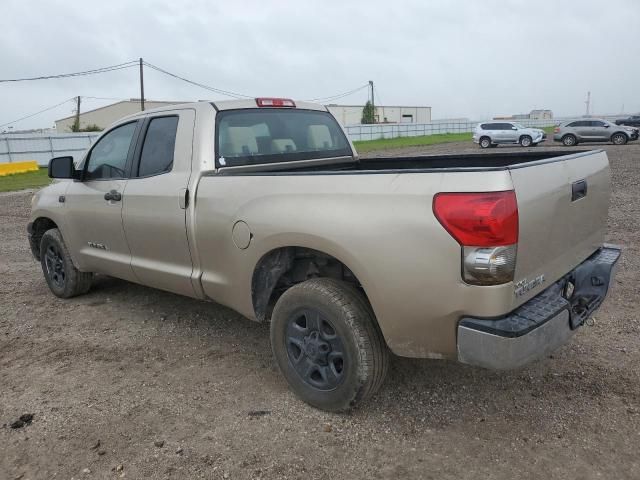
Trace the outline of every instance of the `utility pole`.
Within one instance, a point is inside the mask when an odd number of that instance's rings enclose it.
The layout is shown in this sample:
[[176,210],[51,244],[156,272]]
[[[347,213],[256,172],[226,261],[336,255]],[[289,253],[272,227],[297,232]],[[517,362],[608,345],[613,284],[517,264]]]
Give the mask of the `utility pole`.
[[78,96],[76,98],[77,102],[75,118],[73,131],[75,132],[79,132],[80,130],[80,114],[81,102],[81,98],[82,97]]
[[370,80],[369,83],[371,90],[371,101],[373,113],[374,122],[375,124],[376,116],[375,102],[374,93],[374,85],[373,81]]
[[143,67],[143,60],[141,57],[139,60],[140,91],[140,101],[141,111],[145,111],[144,98],[144,88]]
[[589,90],[587,93],[587,98],[585,102],[586,106],[586,116],[588,117],[590,114],[591,93]]

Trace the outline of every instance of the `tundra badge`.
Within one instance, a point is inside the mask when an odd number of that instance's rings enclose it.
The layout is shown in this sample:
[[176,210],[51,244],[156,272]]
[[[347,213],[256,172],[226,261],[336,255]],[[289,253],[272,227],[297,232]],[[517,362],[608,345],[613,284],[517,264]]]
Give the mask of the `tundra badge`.
[[530,281],[525,278],[515,283],[514,288],[514,294],[518,297],[523,295],[529,291],[542,284],[545,282],[545,277],[543,273]]

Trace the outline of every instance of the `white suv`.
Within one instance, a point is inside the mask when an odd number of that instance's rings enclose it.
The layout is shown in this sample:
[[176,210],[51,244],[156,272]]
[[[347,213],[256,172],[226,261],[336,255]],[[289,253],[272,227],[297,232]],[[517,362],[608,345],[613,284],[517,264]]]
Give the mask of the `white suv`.
[[535,128],[527,128],[515,122],[486,122],[476,126],[473,133],[473,141],[478,144],[483,148],[495,147],[500,144],[519,144],[524,147],[535,146],[546,139],[546,134],[543,130]]

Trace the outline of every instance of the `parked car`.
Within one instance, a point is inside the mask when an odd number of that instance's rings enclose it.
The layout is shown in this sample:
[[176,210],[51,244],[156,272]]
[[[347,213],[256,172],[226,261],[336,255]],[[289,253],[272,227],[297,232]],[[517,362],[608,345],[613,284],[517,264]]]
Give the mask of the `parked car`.
[[640,115],[632,115],[627,118],[621,119],[616,120],[615,123],[617,125],[623,125],[627,126],[640,127]]
[[483,148],[495,147],[500,144],[519,144],[524,147],[535,146],[546,139],[546,133],[541,129],[525,127],[518,123],[514,122],[487,122],[477,125],[473,133],[473,141],[478,144]]
[[566,146],[573,146],[583,142],[611,142],[617,145],[623,145],[630,141],[637,140],[640,132],[635,128],[617,125],[608,121],[600,119],[586,119],[566,122],[558,126],[554,130],[554,141],[561,142]]
[[264,98],[169,106],[137,113],[113,124],[96,141],[76,168],[71,157],[54,158],[49,165],[49,176],[59,180],[35,194],[27,232],[31,248],[52,294],[66,299],[89,291],[95,272],[230,307],[253,320],[270,323],[270,338],[276,362],[295,393],[315,407],[333,411],[346,410],[375,393],[386,375],[390,351],[400,356],[447,359],[494,369],[519,368],[565,343],[606,298],[620,250],[604,243],[610,188],[609,163],[605,152],[534,152],[361,159],[336,119],[321,105],[284,99]]

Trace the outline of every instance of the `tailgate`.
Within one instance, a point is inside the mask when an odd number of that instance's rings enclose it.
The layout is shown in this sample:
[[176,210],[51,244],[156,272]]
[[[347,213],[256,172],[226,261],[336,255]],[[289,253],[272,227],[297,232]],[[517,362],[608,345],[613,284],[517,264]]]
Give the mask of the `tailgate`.
[[519,234],[516,269],[514,279],[516,294],[514,307],[534,296],[580,264],[604,243],[605,230],[607,223],[610,189],[609,163],[605,151],[594,151],[557,158],[548,162],[512,168],[511,175],[518,203],[519,223]]

